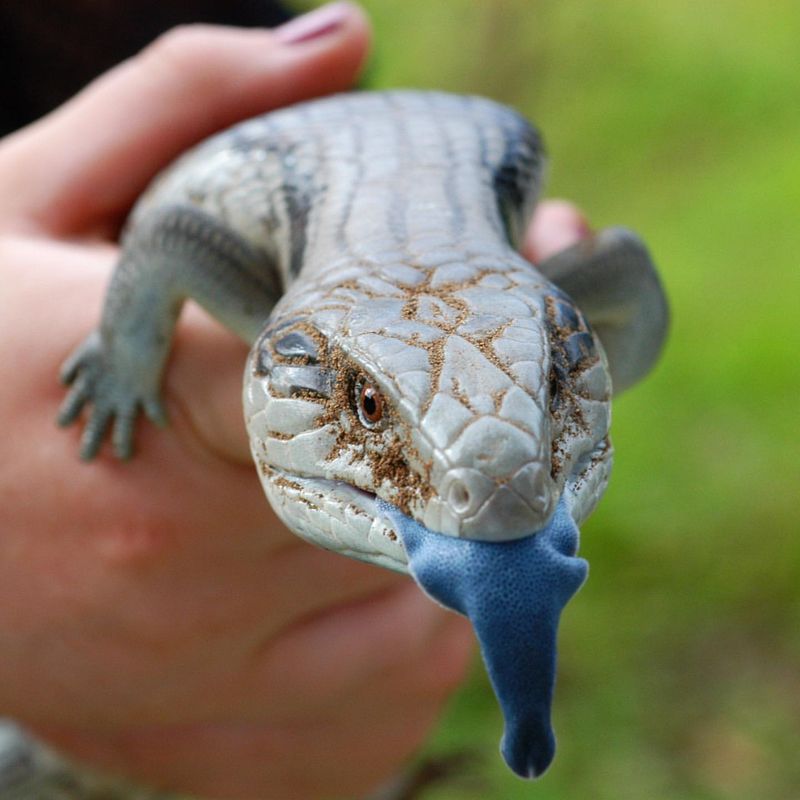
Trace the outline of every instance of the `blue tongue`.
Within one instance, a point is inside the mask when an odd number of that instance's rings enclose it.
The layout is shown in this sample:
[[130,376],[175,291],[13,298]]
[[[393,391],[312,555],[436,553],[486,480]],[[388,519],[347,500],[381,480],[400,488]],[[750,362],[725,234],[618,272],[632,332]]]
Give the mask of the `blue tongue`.
[[506,722],[500,750],[508,766],[521,777],[532,778],[541,775],[552,760],[556,746],[550,720],[555,678],[557,629],[561,611],[587,577],[587,561],[576,557],[579,532],[562,499],[546,528],[526,538],[502,542],[487,542],[459,539],[430,531],[389,504],[379,500],[380,508],[401,534],[408,557],[411,574],[427,594],[440,603],[468,617],[476,633],[486,668]]

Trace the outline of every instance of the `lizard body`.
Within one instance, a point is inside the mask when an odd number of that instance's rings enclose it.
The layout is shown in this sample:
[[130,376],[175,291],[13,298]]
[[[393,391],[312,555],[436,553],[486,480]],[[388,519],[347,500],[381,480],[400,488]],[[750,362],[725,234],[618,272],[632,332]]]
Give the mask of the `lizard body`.
[[[165,421],[159,386],[182,302],[192,297],[253,347],[244,370],[244,408],[254,461],[269,501],[290,529],[324,547],[397,570],[410,570],[431,595],[471,616],[508,721],[503,753],[516,772],[533,777],[546,768],[555,747],[548,719],[555,671],[555,635],[560,610],[585,577],[585,563],[576,558],[577,530],[604,492],[613,458],[608,436],[611,394],[641,379],[656,360],[667,328],[667,306],[655,269],[636,235],[612,228],[534,267],[516,252],[540,190],[544,158],[538,134],[520,115],[489,100],[432,92],[396,91],[335,96],[290,107],[240,124],[198,145],[158,177],[132,211],[99,326],[66,361],[61,376],[71,386],[58,420],[70,425],[88,408],[81,449],[84,459],[96,456],[109,429],[117,456],[131,457],[137,416]],[[0,799],[84,797],[156,798],[146,790],[104,783],[40,748],[11,723],[0,721]],[[470,545],[444,557],[438,536]],[[523,610],[509,621],[503,605],[511,595]],[[500,559],[490,546],[508,541]],[[499,562],[509,582],[498,586]],[[526,561],[515,586],[517,559]]]

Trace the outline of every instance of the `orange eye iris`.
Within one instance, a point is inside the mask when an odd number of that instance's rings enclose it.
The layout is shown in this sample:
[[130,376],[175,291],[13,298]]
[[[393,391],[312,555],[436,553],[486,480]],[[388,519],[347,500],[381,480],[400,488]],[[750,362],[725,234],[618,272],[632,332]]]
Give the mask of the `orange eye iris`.
[[358,388],[358,395],[357,400],[359,415],[364,423],[368,426],[372,426],[377,424],[382,420],[384,409],[384,403],[382,395],[378,389],[372,384],[367,382],[362,382]]

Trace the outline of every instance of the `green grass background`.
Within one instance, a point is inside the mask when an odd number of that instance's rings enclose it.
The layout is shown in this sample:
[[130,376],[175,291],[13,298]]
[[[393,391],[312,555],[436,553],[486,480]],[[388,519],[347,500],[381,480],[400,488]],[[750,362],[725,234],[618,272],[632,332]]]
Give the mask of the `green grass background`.
[[795,800],[800,797],[800,413],[800,227],[800,3],[788,0],[652,1],[628,0],[364,0],[376,27],[377,47],[368,75],[370,85],[432,87],[484,94],[516,106],[542,128],[552,158],[548,194],[578,201],[596,226],[623,222],[645,236],[660,266],[674,312],[673,327],[662,363],[646,382],[615,402],[613,435],[617,456],[610,490],[582,533],[582,552],[591,564],[591,577],[564,615],[555,720],[560,749],[549,773],[533,785],[509,775],[496,752],[502,723],[479,667],[426,748],[429,755],[471,748],[470,766],[421,794],[424,800],[627,798]]

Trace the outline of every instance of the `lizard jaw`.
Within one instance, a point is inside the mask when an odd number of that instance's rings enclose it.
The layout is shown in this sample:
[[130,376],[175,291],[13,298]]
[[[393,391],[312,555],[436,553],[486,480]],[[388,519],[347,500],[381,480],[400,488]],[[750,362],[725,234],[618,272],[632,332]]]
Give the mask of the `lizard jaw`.
[[262,464],[260,475],[264,490],[272,506],[285,525],[302,538],[326,549],[403,573],[408,573],[407,557],[398,532],[387,516],[380,511],[376,495],[340,480],[290,475]]

